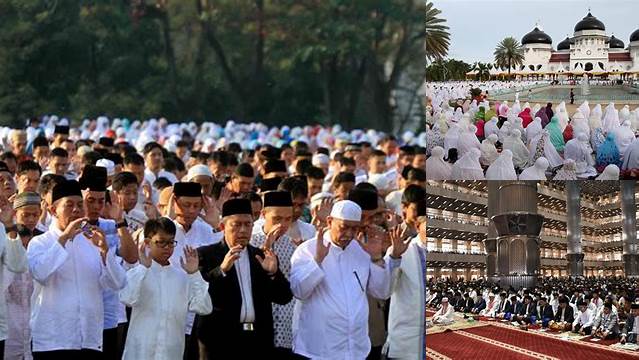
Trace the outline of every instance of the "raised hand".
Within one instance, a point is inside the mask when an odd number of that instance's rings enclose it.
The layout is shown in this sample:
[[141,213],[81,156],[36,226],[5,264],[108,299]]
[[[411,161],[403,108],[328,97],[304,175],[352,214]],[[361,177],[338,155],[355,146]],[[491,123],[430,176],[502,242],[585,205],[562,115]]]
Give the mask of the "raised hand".
[[323,198],[318,206],[313,209],[312,214],[313,224],[317,226],[322,224],[326,224],[326,220],[330,213],[332,209],[333,203],[333,198]]
[[255,257],[258,261],[264,270],[270,275],[274,275],[277,271],[278,267],[278,263],[277,258],[273,252],[269,248],[264,251],[264,257],[260,257],[257,253]]
[[148,181],[144,181],[142,187],[143,192],[145,200],[145,203],[152,203],[152,188]]
[[204,216],[202,216],[203,220],[214,228],[218,227],[220,220],[220,210],[215,202],[211,196],[203,195],[203,204]]
[[175,219],[175,210],[176,200],[174,194],[171,194],[168,204],[165,209],[165,213],[163,214],[162,215],[171,219]]
[[149,244],[142,239],[139,241],[138,248],[138,259],[139,263],[147,268],[151,266],[152,262],[152,258],[148,252],[149,248]]
[[89,220],[83,217],[75,220],[68,224],[64,231],[60,236],[58,240],[63,247],[67,241],[72,240],[76,236],[82,232],[82,222]]
[[184,256],[180,258],[180,263],[182,267],[188,274],[192,274],[198,271],[199,265],[199,260],[197,250],[187,245],[183,249]]
[[393,228],[399,224],[401,223],[401,216],[397,215],[393,210],[386,210],[385,213],[385,218],[387,226],[388,229]]
[[372,260],[376,260],[380,259],[383,255],[383,244],[387,236],[388,236],[383,228],[375,225],[370,225],[365,230],[366,237],[357,236],[357,241],[359,242],[361,247],[370,255]]
[[106,236],[103,231],[99,228],[91,225],[91,230],[89,234],[85,232],[85,236],[91,240],[92,242],[99,250],[104,262],[105,260],[108,249],[108,245],[106,240]]
[[111,197],[111,202],[112,200],[111,206],[108,213],[109,218],[115,220],[117,224],[118,223],[122,222],[124,219],[124,212],[119,197],[114,194]]
[[220,267],[223,272],[226,273],[230,270],[236,260],[239,259],[241,251],[244,249],[241,245],[236,245],[231,248],[230,249],[225,256],[223,261]]
[[3,196],[0,199],[0,222],[6,226],[4,227],[8,227],[13,225],[15,212],[13,208],[12,203]]
[[271,250],[273,245],[277,239],[278,239],[285,233],[284,228],[281,224],[277,224],[270,230],[268,234],[266,234],[266,238],[265,242],[262,247],[262,250]]
[[406,229],[402,229],[402,228],[399,224],[389,231],[390,240],[392,247],[391,257],[396,258],[394,259],[400,258],[407,249],[409,245],[409,242],[404,240],[405,239]]
[[321,264],[324,259],[328,254],[330,249],[330,242],[328,245],[324,245],[324,234],[327,229],[328,228],[324,227],[319,230],[317,234],[316,243],[316,249],[315,260],[319,266]]

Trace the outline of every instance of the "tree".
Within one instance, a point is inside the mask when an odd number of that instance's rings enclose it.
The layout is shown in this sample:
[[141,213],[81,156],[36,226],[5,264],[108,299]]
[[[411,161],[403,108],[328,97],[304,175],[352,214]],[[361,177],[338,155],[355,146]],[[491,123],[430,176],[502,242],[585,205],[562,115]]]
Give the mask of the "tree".
[[490,64],[480,62],[476,62],[473,66],[472,70],[477,71],[476,78],[477,80],[482,81],[485,79],[489,79],[490,77],[490,70],[492,69],[492,65]]
[[449,27],[444,24],[447,20],[437,17],[441,14],[441,10],[434,8],[433,3],[429,1],[426,1],[425,14],[425,34],[426,38],[425,43],[425,51],[427,60],[441,59],[447,54],[450,43],[450,36],[448,31]]
[[507,68],[509,77],[510,77],[512,67],[514,67],[522,65],[525,59],[523,46],[513,37],[507,37],[498,44],[494,52],[495,63],[497,67],[503,68]]

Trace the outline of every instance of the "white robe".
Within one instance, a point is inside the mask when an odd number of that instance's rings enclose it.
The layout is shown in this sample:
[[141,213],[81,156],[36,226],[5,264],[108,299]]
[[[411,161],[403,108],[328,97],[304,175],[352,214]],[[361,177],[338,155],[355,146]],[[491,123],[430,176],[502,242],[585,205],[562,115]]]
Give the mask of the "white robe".
[[435,147],[432,152],[432,156],[427,159],[426,164],[426,176],[428,180],[449,180],[451,173],[451,165],[444,161],[444,153],[442,147]]
[[8,328],[7,321],[7,311],[4,288],[10,284],[5,284],[5,276],[4,272],[8,270],[13,273],[22,273],[26,272],[28,268],[26,252],[20,239],[7,239],[5,227],[0,222],[0,341],[6,340]]
[[125,304],[132,307],[131,321],[129,327],[123,358],[132,360],[143,359],[164,360],[181,359],[184,351],[184,330],[186,323],[186,316],[189,311],[202,315],[206,315],[212,312],[212,303],[208,291],[208,284],[202,277],[199,271],[189,275],[183,270],[171,265],[163,266],[154,261],[149,268],[139,265],[127,272],[127,285],[120,293],[120,300]]
[[436,324],[447,325],[452,324],[454,321],[454,309],[452,305],[448,304],[445,310],[443,306],[433,315],[432,322]]

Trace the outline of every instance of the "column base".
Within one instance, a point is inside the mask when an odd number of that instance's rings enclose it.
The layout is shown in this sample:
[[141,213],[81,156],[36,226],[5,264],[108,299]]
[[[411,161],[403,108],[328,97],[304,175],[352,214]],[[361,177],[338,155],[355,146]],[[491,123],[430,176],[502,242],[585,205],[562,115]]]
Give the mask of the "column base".
[[626,277],[633,277],[631,278],[639,277],[639,254],[625,254],[622,256],[624,264],[624,273]]
[[583,268],[583,264],[584,254],[582,253],[575,254],[566,254],[566,258],[568,261],[567,269],[568,271],[568,276],[573,278],[580,277],[584,276]]

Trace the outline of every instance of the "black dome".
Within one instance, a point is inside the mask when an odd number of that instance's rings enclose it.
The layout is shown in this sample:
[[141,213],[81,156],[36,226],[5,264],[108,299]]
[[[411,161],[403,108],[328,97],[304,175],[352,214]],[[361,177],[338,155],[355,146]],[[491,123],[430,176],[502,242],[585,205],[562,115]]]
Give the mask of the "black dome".
[[637,41],[639,41],[639,29],[633,32],[630,37],[630,42]]
[[535,27],[532,31],[525,35],[524,36],[521,41],[522,45],[529,44],[540,44],[538,43],[547,44],[552,44],[552,38],[544,32]]
[[571,42],[570,38],[567,37],[566,39],[560,42],[557,46],[557,50],[569,50],[572,42]]
[[609,40],[609,48],[619,48],[623,49],[625,46],[622,40],[619,39],[612,35]]
[[585,30],[598,30],[605,31],[605,25],[599,20],[595,17],[589,12],[587,16],[577,23],[574,29],[575,32]]

